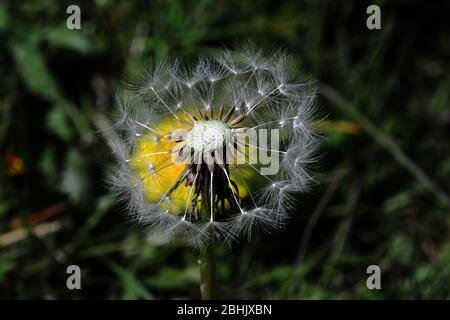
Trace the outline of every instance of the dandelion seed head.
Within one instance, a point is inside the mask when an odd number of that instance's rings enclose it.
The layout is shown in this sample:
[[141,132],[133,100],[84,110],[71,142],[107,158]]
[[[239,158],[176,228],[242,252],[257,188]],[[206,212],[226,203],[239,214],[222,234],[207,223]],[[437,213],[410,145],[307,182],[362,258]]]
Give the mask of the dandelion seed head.
[[[318,137],[312,124],[315,108],[316,88],[310,83],[296,82],[288,67],[288,58],[280,51],[269,54],[246,45],[241,51],[223,51],[215,58],[200,58],[194,66],[185,66],[176,61],[160,63],[149,69],[142,80],[131,86],[122,99],[117,98],[118,112],[113,129],[123,141],[110,145],[119,162],[108,182],[126,204],[130,217],[140,223],[156,229],[161,237],[170,238],[181,236],[194,246],[202,246],[212,229],[216,237],[228,244],[243,238],[250,239],[259,234],[280,229],[284,225],[290,211],[294,206],[299,192],[305,192],[313,180],[310,168],[318,146]],[[266,129],[267,144],[260,144],[261,134],[254,143],[251,138],[259,134]],[[273,173],[263,175],[263,168],[273,164],[280,165]],[[271,158],[262,158],[262,152]],[[273,136],[271,130],[279,130]]]

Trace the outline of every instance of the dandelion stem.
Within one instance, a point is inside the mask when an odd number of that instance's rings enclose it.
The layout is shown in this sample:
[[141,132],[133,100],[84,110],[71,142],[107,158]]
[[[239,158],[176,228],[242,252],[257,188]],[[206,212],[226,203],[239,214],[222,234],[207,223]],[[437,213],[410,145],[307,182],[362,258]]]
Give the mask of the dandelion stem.
[[[212,223],[208,225],[206,230],[207,234],[207,239],[200,251],[200,260],[199,258],[201,282],[200,285],[202,300],[208,300],[217,299],[217,283],[216,270],[215,247],[215,242],[216,242],[214,229],[214,225]],[[205,179],[205,183],[204,185],[205,189],[202,198],[202,210],[205,215],[214,213],[213,203],[207,197],[210,186],[208,179]],[[213,216],[211,216],[212,220]]]
[[210,300],[217,299],[217,286],[215,252],[215,242],[216,242],[214,230],[212,224],[208,228],[208,239],[206,243],[202,249],[201,249],[199,262],[200,266],[201,283],[200,286],[202,298],[204,300]]

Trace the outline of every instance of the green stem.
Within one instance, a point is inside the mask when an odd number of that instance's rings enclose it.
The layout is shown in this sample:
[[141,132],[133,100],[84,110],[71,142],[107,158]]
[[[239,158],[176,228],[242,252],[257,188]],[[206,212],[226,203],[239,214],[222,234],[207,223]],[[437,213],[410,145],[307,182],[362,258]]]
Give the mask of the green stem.
[[200,287],[203,300],[217,299],[217,283],[216,272],[215,249],[215,237],[213,228],[211,227],[209,231],[209,238],[207,244],[201,249],[200,256],[200,268],[201,282]]
[[[200,251],[200,257],[199,261],[200,267],[200,276],[201,282],[200,287],[203,300],[217,299],[217,284],[215,250],[216,243],[214,227],[210,225],[207,232],[207,241]],[[204,192],[202,199],[202,215],[209,218],[211,208],[210,197],[208,196],[210,191],[210,180],[205,178]]]

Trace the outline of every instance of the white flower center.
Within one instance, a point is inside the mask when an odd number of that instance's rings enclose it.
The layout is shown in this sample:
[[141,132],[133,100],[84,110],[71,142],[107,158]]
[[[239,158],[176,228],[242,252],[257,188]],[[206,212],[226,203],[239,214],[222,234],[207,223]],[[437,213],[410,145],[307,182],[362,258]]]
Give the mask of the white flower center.
[[231,130],[224,122],[216,120],[210,120],[206,121],[197,122],[187,135],[185,140],[186,146],[191,148],[195,151],[204,153],[207,152],[212,152],[221,148],[225,146],[231,139]]

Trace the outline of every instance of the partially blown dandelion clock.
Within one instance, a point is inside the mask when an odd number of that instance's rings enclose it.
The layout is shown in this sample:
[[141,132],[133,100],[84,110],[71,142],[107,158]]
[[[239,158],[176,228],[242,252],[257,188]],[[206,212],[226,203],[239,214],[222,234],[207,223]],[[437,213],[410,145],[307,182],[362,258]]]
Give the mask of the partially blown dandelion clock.
[[138,85],[133,85],[118,102],[119,115],[114,127],[122,141],[113,145],[113,150],[119,160],[110,182],[127,203],[130,216],[143,224],[153,227],[159,234],[167,236],[181,235],[192,244],[199,246],[212,235],[226,243],[245,237],[250,238],[261,231],[269,231],[283,226],[297,194],[306,190],[312,180],[308,166],[313,160],[319,142],[312,123],[316,90],[310,83],[296,83],[288,69],[288,59],[281,53],[266,55],[256,50],[245,50],[240,52],[226,51],[214,58],[200,58],[193,67],[184,67],[177,63],[162,63],[153,67]]

